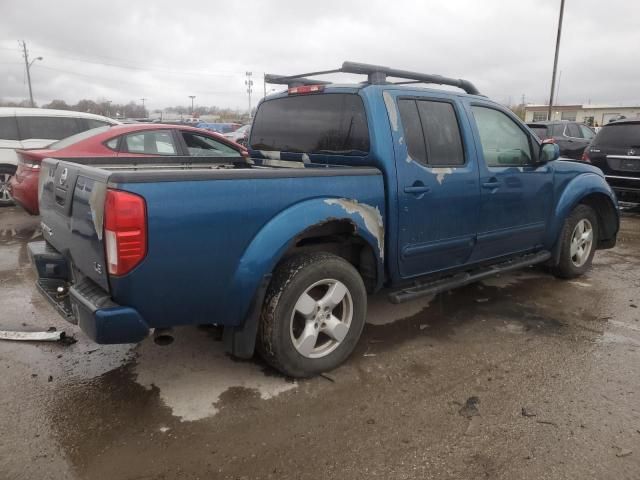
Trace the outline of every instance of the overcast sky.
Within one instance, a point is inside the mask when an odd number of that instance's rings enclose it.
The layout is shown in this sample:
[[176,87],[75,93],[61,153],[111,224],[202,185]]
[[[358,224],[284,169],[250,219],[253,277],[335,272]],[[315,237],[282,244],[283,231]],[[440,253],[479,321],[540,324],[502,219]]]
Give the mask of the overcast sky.
[[[2,0],[0,7],[0,99],[19,100],[29,97],[18,39],[26,41],[31,57],[45,57],[31,68],[35,101],[41,105],[55,98],[74,103],[83,97],[125,102],[146,97],[149,110],[191,102],[186,96],[196,95],[195,104],[247,108],[244,72],[253,71],[255,101],[263,95],[262,73],[292,74],[338,67],[344,59],[469,79],[477,85],[481,92],[502,103],[519,103],[524,93],[527,103],[544,103],[548,99],[560,0],[432,0],[294,1],[137,1],[111,0],[104,2],[80,0],[53,1]],[[566,0],[563,34],[558,70],[562,71],[559,89],[559,103],[640,104],[640,63],[638,59],[640,3],[627,0]]]

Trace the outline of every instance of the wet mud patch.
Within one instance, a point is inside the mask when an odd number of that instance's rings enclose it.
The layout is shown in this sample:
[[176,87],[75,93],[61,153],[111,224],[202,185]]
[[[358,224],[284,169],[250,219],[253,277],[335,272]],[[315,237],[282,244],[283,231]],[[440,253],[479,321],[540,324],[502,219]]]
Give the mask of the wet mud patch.
[[485,328],[494,328],[506,333],[519,334],[559,335],[571,330],[574,323],[598,323],[590,329],[602,332],[605,322],[594,312],[588,311],[588,305],[580,310],[558,301],[558,292],[571,291],[576,296],[582,288],[559,280],[539,268],[530,268],[498,277],[486,283],[477,283],[437,295],[429,304],[416,314],[389,324],[373,325],[367,324],[356,353],[361,356],[374,355],[400,346],[405,342],[425,337],[434,341],[452,341],[458,329],[477,326],[481,321]]
[[8,228],[0,226],[0,246],[23,244],[33,241],[42,240],[42,232],[37,219],[24,225]]
[[52,429],[60,446],[79,473],[85,471],[94,460],[95,452],[104,452],[136,437],[143,441],[153,441],[163,427],[170,428],[179,422],[171,414],[170,408],[164,405],[160,399],[157,388],[146,389],[134,381],[133,364],[127,364],[87,381],[70,384],[60,384],[47,407]]

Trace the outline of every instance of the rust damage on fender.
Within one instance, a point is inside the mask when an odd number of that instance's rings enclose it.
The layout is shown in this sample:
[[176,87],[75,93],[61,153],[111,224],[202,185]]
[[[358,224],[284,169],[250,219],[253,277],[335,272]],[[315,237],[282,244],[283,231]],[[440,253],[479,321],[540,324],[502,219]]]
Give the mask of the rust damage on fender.
[[380,259],[384,259],[384,226],[382,216],[378,208],[367,204],[357,202],[356,200],[342,199],[327,199],[323,201],[329,205],[338,205],[350,215],[356,214],[361,217],[367,230],[376,238],[378,246]]

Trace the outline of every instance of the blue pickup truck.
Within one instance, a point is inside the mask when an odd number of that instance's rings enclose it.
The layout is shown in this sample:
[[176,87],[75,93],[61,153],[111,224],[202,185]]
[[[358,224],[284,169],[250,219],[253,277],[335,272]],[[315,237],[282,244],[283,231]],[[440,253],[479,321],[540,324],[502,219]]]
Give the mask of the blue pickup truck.
[[[584,163],[560,160],[557,145],[542,143],[511,111],[483,96],[467,81],[345,61],[339,70],[292,76],[269,76],[267,81],[288,86],[285,91],[265,98],[258,106],[250,136],[251,158],[207,157],[102,158],[44,160],[38,189],[45,241],[29,244],[40,288],[65,316],[98,343],[135,343],[154,333],[158,340],[170,338],[172,326],[213,323],[224,328],[223,338],[230,353],[246,359],[258,351],[270,364],[289,376],[306,377],[335,368],[352,353],[366,322],[367,296],[385,287],[390,301],[396,303],[462,286],[494,274],[536,264],[545,264],[561,278],[574,278],[589,270],[595,250],[614,247],[619,226],[616,198],[599,169]],[[335,84],[308,77],[339,72],[366,76],[361,84]],[[449,85],[463,91],[423,88],[425,83]]]

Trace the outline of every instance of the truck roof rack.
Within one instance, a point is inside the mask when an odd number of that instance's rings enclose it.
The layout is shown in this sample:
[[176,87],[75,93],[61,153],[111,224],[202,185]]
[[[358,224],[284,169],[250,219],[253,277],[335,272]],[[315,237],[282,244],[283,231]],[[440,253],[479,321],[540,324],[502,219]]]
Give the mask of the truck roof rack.
[[[399,85],[417,83],[422,83],[454,86],[463,90],[469,94],[476,95],[480,95],[478,89],[468,80],[451,78],[438,75],[421,73],[395,69],[383,66],[346,61],[344,61],[341,68],[329,70],[286,76],[270,74],[265,74],[265,82],[267,83],[287,85],[289,88],[308,85],[326,85],[332,82],[321,81],[308,78],[306,77],[312,76],[336,73],[343,73],[367,75],[367,83],[373,85],[382,85],[386,84]],[[390,77],[405,80],[400,82],[388,82],[386,77]]]

